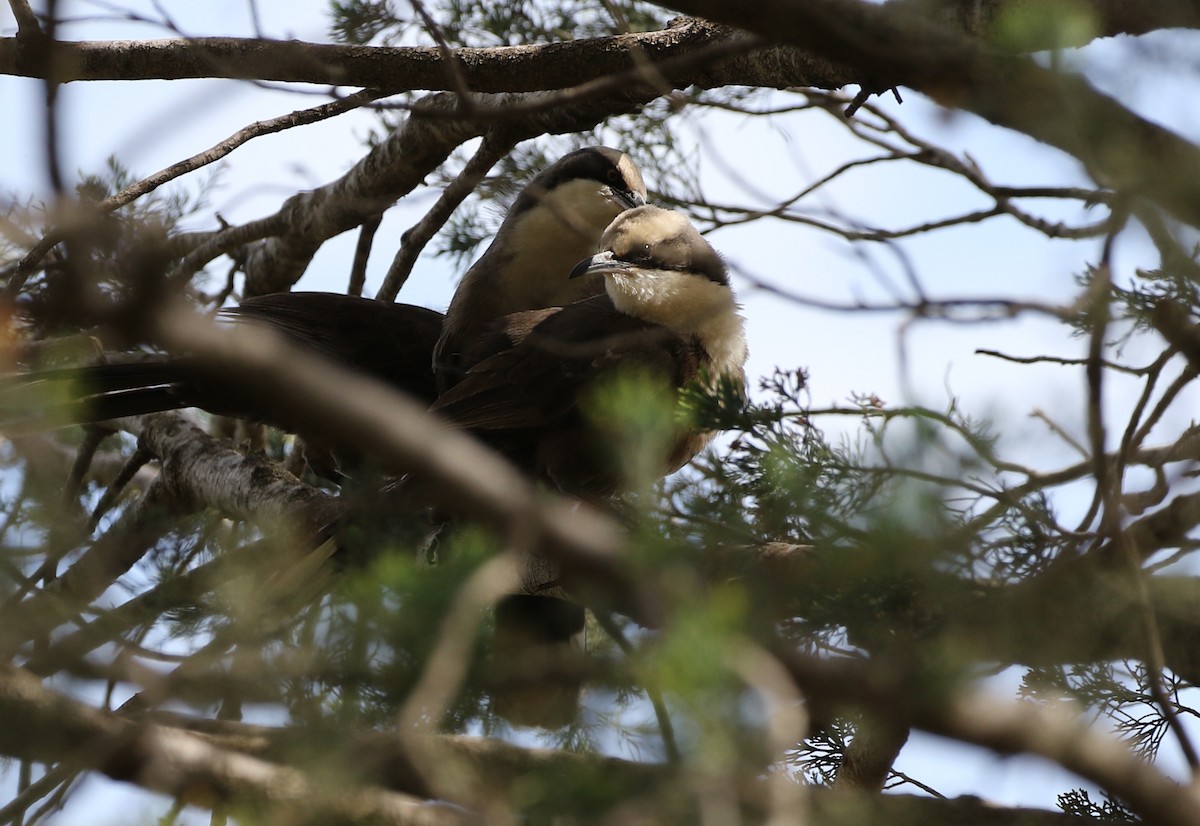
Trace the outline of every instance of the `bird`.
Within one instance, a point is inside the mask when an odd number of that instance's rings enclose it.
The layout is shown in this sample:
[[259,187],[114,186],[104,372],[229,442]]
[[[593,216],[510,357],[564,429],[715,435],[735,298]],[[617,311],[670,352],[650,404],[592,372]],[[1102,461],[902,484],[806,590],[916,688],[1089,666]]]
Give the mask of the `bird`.
[[[570,304],[510,314],[496,320],[461,357],[472,365],[429,409],[490,445],[534,478],[566,494],[601,505],[636,482],[619,460],[604,423],[589,411],[595,392],[631,372],[644,381],[656,403],[671,406],[688,386],[715,389],[722,385],[745,395],[745,365],[748,353],[743,320],[722,258],[682,213],[644,204],[619,214],[605,231],[594,254],[578,262],[568,273],[570,280],[600,278],[605,292]],[[579,643],[587,620],[583,606],[569,598],[543,591],[505,597],[496,605],[488,674],[491,711],[513,724],[558,729],[577,715],[586,665]],[[697,454],[715,434],[699,424],[676,417],[658,446],[650,446],[652,478],[675,472]],[[421,482],[410,477],[397,483],[405,497]]]
[[[587,410],[593,389],[616,374],[634,372],[648,379],[671,402],[689,385],[715,390],[721,383],[744,395],[747,349],[744,322],[723,260],[683,213],[644,204],[619,214],[606,229],[595,254],[578,262],[569,273],[570,279],[603,278],[604,293],[565,305],[511,313],[499,319],[462,354],[473,365],[432,403],[430,411],[481,439],[538,480],[577,498],[602,502],[628,487],[601,425]],[[654,472],[660,477],[680,469],[705,446],[715,433],[687,421],[677,421],[661,448]]]
[[[450,302],[446,315],[416,305],[391,303],[333,293],[293,292],[257,296],[222,311],[222,317],[237,322],[264,324],[344,365],[397,387],[429,405],[438,396],[438,375],[449,385],[455,372],[471,365],[458,352],[495,319],[505,313],[567,303],[603,289],[596,280],[576,282],[567,278],[572,264],[594,247],[605,227],[620,211],[646,202],[646,187],[636,164],[621,150],[591,145],[567,154],[535,176],[520,192],[487,250],[468,270]],[[186,356],[28,373],[11,378],[5,386],[72,382],[71,399],[38,419],[84,423],[185,407],[197,407],[219,414],[248,418],[291,429],[275,412],[265,416],[253,400],[216,381],[202,379]],[[11,423],[15,415],[0,411],[0,423]],[[448,359],[439,367],[437,353]]]
[[499,319],[516,312],[568,304],[603,292],[603,281],[597,276],[569,279],[572,266],[594,251],[603,231],[619,213],[647,203],[646,188],[639,169],[628,155],[610,147],[591,146],[571,152],[536,176],[517,197],[502,223],[489,249],[464,274],[446,311],[442,333],[433,353],[436,386],[441,393],[453,386],[473,363],[471,353],[479,351],[475,343]]

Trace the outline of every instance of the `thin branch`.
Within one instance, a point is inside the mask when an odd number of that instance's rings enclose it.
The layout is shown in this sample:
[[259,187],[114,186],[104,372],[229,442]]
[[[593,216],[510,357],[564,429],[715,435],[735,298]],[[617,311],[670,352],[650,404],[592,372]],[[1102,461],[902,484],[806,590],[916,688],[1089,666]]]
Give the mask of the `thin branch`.
[[77,769],[62,764],[50,766],[44,774],[19,792],[4,808],[0,809],[0,824],[20,824],[24,811],[62,785],[69,783],[78,773]]
[[898,771],[892,768],[889,773],[889,778],[895,779],[896,782],[888,784],[884,789],[889,791],[902,785],[909,784],[921,790],[931,797],[944,800],[948,799],[946,795],[940,792],[936,789],[918,780],[903,772]]
[[153,459],[152,454],[140,444],[129,457],[117,475],[106,489],[94,509],[88,520],[87,527],[89,532],[94,531],[105,514],[115,505],[121,494],[141,469]]
[[198,241],[174,267],[168,275],[168,280],[177,286],[185,284],[209,262],[221,255],[230,253],[253,242],[282,235],[288,227],[286,214],[278,212],[273,215],[237,226],[228,227],[216,232],[199,233]]
[[[43,79],[45,94],[44,124],[45,158],[47,175],[58,204],[61,205],[66,194],[63,172],[61,167],[59,95],[59,88],[63,81],[53,72],[47,71]],[[57,50],[58,0],[48,0],[46,8],[46,25],[43,37],[30,38],[36,61],[49,69],[53,59],[52,54]],[[24,47],[28,44],[18,38],[17,44]]]
[[84,438],[78,450],[75,461],[70,472],[63,494],[63,503],[72,503],[78,495],[82,487],[84,479],[102,441],[110,436],[112,432],[101,427],[89,426],[84,429]]
[[[1075,319],[1080,311],[1076,307],[1001,298],[946,298],[921,301],[869,302],[865,301],[837,302],[811,296],[786,289],[735,266],[734,270],[754,288],[802,305],[825,310],[846,313],[907,313],[915,317],[957,323],[972,323],[1012,319],[1024,313],[1035,313],[1066,321]],[[976,315],[965,315],[964,310],[974,311]]]
[[216,559],[164,580],[118,606],[99,613],[97,617],[75,631],[53,638],[45,649],[35,652],[26,662],[25,667],[33,673],[48,675],[79,661],[96,648],[119,639],[130,629],[154,619],[175,608],[191,603],[199,596],[222,586],[241,575],[251,562],[262,556],[262,543],[253,543],[248,546],[224,554]]
[[[983,348],[977,348],[973,353],[1019,364],[1049,364],[1065,366],[1083,366],[1089,363],[1087,359],[1057,357],[1044,355],[1024,357],[1003,353],[999,351]],[[1098,362],[1106,369],[1134,376],[1143,376],[1156,372],[1159,368],[1159,359],[1143,367],[1133,367],[1102,359]]]
[[466,78],[462,64],[436,21],[428,12],[421,0],[409,0],[410,5],[417,14],[426,30],[434,39],[445,67],[450,89],[459,95],[465,109],[469,114],[471,109],[471,88]]
[[34,37],[43,33],[36,14],[33,11],[27,0],[9,0],[10,7],[18,25],[18,38]]
[[493,166],[509,153],[517,141],[499,129],[487,134],[476,152],[452,182],[445,187],[435,203],[421,220],[404,233],[401,244],[376,296],[378,300],[393,301],[410,274],[422,250],[450,217],[454,211],[475,188]]
[[169,497],[158,477],[136,504],[123,514],[122,519],[73,564],[66,572],[51,584],[24,600],[8,600],[0,610],[0,650],[9,656],[31,640],[38,639],[60,625],[79,621],[79,612],[137,562],[166,528],[159,518]]
[[[91,207],[101,214],[111,212],[153,191],[164,184],[226,157],[236,149],[254,138],[327,119],[362,106],[387,94],[376,90],[366,90],[307,110],[300,110],[249,125],[203,151],[176,163],[140,180]],[[65,238],[65,233],[60,229],[51,229],[16,265],[15,270],[7,274],[6,294],[10,297],[17,295],[27,279],[48,252]]]
[[[657,687],[646,685],[644,688],[654,711],[667,760],[671,764],[680,764],[681,754],[669,712]],[[614,618],[606,612],[592,612],[598,623],[622,652],[627,660],[633,661],[637,652]]]
[[[1136,446],[1142,444],[1148,436],[1151,430],[1158,424],[1178,395],[1200,375],[1200,365],[1193,363],[1189,360],[1188,364],[1165,391],[1150,413],[1131,439],[1131,445]],[[1194,432],[1189,428],[1189,433]]]
[[[891,3],[880,5],[847,0],[760,0],[749,12],[746,7],[713,0],[670,0],[664,5],[694,16],[736,26],[767,38],[774,43],[787,43],[855,69],[861,77],[916,89],[949,108],[970,111],[997,125],[1015,129],[1077,157],[1094,180],[1106,181],[1114,190],[1148,198],[1187,224],[1200,225],[1200,202],[1194,182],[1200,181],[1200,148],[1171,131],[1135,114],[1111,97],[1097,91],[1083,76],[1044,68],[1032,59],[1002,53],[939,22],[896,10]],[[1089,126],[1102,122],[1106,127],[1099,131]],[[910,44],[910,48],[896,48],[897,43]]]
[[361,225],[352,263],[347,293],[354,296],[361,296],[365,285],[368,262],[375,235],[382,221],[382,214],[366,219]]
[[1078,453],[1086,460],[1090,461],[1090,454],[1085,446],[1076,439],[1061,425],[1056,422],[1044,411],[1040,409],[1034,409],[1029,415],[1043,422],[1050,430]]

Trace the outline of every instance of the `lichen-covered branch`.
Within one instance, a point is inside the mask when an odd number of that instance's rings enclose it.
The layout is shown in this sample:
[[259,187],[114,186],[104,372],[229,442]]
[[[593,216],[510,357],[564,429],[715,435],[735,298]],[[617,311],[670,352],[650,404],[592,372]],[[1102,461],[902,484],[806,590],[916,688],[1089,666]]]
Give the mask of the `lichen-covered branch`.
[[446,826],[463,822],[459,811],[398,793],[363,787],[344,791],[326,787],[296,770],[217,748],[193,734],[150,723],[135,723],[86,705],[42,686],[38,679],[12,666],[0,666],[0,712],[8,722],[0,731],[0,754],[48,763],[66,762],[100,771],[110,777],[201,805],[230,804],[268,811],[293,823],[353,822],[402,826]]

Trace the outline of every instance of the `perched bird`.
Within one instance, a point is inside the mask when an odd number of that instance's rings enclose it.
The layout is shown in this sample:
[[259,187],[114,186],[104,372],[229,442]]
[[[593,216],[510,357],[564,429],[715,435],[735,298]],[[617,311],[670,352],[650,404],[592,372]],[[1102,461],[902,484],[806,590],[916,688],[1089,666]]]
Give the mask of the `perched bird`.
[[444,391],[457,382],[473,362],[472,353],[479,351],[476,342],[498,319],[515,312],[568,304],[601,293],[604,288],[600,276],[570,279],[571,267],[594,251],[604,229],[620,212],[646,203],[646,190],[639,169],[626,154],[608,147],[589,147],[571,152],[536,176],[518,196],[485,254],[467,270],[447,309],[442,334],[433,354],[438,389]]
[[[597,390],[625,375],[634,374],[657,403],[672,406],[682,388],[695,384],[711,387],[723,382],[744,393],[744,366],[747,354],[743,322],[721,258],[681,213],[643,205],[619,215],[605,231],[596,254],[578,263],[570,272],[572,279],[602,277],[605,293],[564,306],[514,313],[497,320],[463,357],[475,363],[452,388],[441,394],[430,409],[490,444],[531,475],[577,497],[598,502],[627,488],[631,481],[606,428],[589,407]],[[489,674],[491,710],[512,723],[550,728],[566,725],[576,715],[587,662],[579,648],[586,615],[579,603],[544,593],[510,596],[500,602],[495,613]],[[649,446],[653,476],[667,475],[689,461],[714,435],[693,423],[676,419],[659,444]]]
[[[435,399],[434,348],[450,360],[438,373],[445,379],[469,365],[457,353],[500,314],[565,303],[603,289],[598,280],[570,281],[570,266],[592,250],[610,219],[626,208],[645,202],[645,187],[636,165],[623,153],[606,147],[588,147],[568,154],[536,176],[518,196],[491,245],[465,275],[445,317],[427,308],[367,300],[333,293],[280,293],[252,298],[222,313],[233,320],[265,324],[341,363],[397,387],[428,403]],[[196,406],[220,414],[256,419],[289,429],[289,423],[263,414],[254,401],[218,382],[203,379],[185,357],[26,374],[12,380],[22,386],[40,382],[73,382],[72,399],[49,413],[55,421],[97,422],[116,417]],[[13,413],[0,410],[0,418],[12,418]]]
[[[723,260],[681,213],[642,205],[619,215],[604,232],[597,254],[578,263],[570,273],[572,278],[603,277],[605,293],[564,306],[514,313],[497,320],[487,335],[478,338],[465,356],[474,363],[457,384],[437,397],[430,410],[482,439],[532,475],[567,493],[587,499],[602,499],[622,490],[626,481],[593,417],[584,409],[592,387],[610,375],[631,371],[655,381],[672,400],[681,389],[696,383],[712,387],[725,381],[742,390],[747,349],[743,324]],[[659,476],[674,472],[692,458],[714,435],[681,421],[662,446],[657,468]]]

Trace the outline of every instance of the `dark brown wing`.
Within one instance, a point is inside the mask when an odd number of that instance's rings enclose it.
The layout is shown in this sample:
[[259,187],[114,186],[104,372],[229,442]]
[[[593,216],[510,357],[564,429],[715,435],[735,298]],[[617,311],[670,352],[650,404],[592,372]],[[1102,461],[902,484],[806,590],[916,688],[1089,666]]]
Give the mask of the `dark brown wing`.
[[[459,426],[467,429],[536,478],[550,482],[563,491],[582,498],[604,498],[622,489],[627,481],[616,450],[609,440],[580,410],[580,401],[590,386],[606,374],[627,369],[662,376],[664,392],[671,392],[697,375],[706,358],[698,345],[660,326],[617,312],[605,295],[562,307],[507,316],[502,326],[494,329],[490,340],[499,350],[480,361],[430,409]],[[677,445],[664,445],[664,473],[667,461],[674,461]]]
[[432,367],[439,392],[444,392],[458,382],[467,369],[474,363],[465,351],[479,338],[502,310],[498,308],[491,292],[497,289],[495,282],[499,277],[498,273],[510,264],[514,255],[503,251],[503,228],[484,255],[467,270],[457,288],[446,313],[440,336],[432,351]]
[[550,427],[576,414],[579,394],[599,376],[618,369],[637,368],[660,375],[676,387],[696,373],[699,357],[695,347],[666,328],[618,312],[604,295],[563,307],[508,315],[483,343],[496,349],[492,355],[481,357],[456,386],[440,396],[431,409],[463,428],[482,431]]
[[428,403],[436,398],[431,365],[433,350],[442,329],[442,314],[425,308],[332,293],[296,292],[271,294],[252,298],[223,312],[229,318],[263,322],[338,362],[390,384]]

